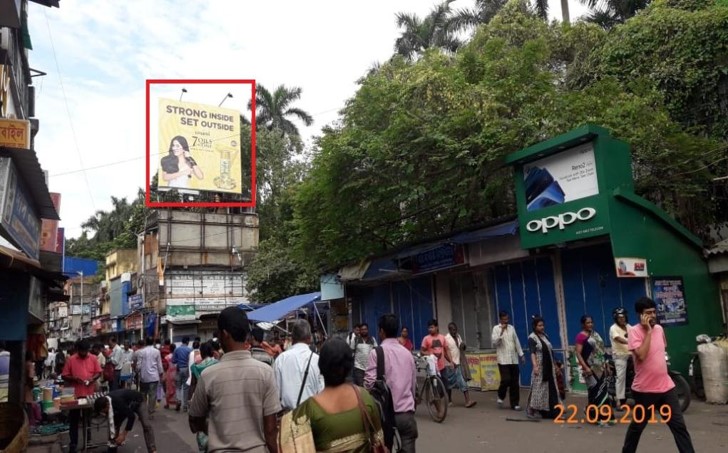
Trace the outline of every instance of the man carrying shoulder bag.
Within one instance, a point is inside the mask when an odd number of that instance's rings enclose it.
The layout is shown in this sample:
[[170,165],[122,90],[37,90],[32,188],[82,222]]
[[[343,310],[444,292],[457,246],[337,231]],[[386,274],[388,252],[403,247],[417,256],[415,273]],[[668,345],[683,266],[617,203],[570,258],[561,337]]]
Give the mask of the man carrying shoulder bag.
[[418,431],[415,417],[416,369],[413,355],[397,340],[399,329],[399,322],[397,316],[393,314],[385,314],[378,320],[378,328],[381,345],[370,352],[364,379],[364,385],[379,404],[386,446],[391,450],[400,438],[398,451],[406,453],[414,453]]

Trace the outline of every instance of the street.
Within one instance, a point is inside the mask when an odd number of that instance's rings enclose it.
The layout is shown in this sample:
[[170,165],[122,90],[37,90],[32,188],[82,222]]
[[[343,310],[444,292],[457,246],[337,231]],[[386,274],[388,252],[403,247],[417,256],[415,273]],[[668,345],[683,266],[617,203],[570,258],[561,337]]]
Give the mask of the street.
[[[419,435],[417,446],[419,452],[437,452],[506,451],[510,453],[528,452],[591,453],[620,452],[627,426],[620,424],[607,428],[600,428],[589,425],[557,425],[550,421],[526,421],[525,415],[511,410],[496,408],[496,392],[471,392],[478,403],[473,409],[464,409],[461,395],[454,395],[455,405],[449,408],[447,418],[441,425],[431,421],[424,406],[417,411]],[[728,406],[719,406],[693,401],[686,414],[686,419],[696,452],[707,453],[725,452],[728,447]],[[189,453],[197,451],[194,437],[189,431],[186,414],[162,409],[157,411],[153,422],[159,452]],[[638,452],[643,453],[665,453],[677,451],[667,425],[649,425],[644,431]],[[119,453],[145,453],[145,448],[141,427],[138,422]],[[585,397],[568,395],[566,404],[577,404],[581,409],[586,403]],[[522,418],[523,422],[509,421],[505,418]],[[526,402],[527,391],[523,390],[521,401]]]

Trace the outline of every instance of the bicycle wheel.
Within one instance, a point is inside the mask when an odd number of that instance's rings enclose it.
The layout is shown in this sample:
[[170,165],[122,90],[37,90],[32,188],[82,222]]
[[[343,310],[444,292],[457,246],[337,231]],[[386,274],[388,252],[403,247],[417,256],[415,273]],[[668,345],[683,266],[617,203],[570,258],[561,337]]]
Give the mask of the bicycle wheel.
[[425,394],[425,398],[428,410],[433,421],[439,423],[443,422],[447,415],[448,403],[449,403],[445,385],[439,376],[431,376],[426,383]]

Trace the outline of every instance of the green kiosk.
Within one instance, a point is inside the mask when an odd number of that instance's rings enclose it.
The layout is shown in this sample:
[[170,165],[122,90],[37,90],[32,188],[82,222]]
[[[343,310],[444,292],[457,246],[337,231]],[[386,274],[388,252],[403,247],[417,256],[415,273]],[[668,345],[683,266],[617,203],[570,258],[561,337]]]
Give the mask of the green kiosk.
[[[609,346],[607,329],[612,323],[612,311],[617,305],[628,309],[630,323],[635,325],[634,300],[646,294],[658,303],[658,317],[666,332],[673,367],[686,374],[691,353],[697,350],[695,338],[700,333],[715,335],[721,331],[723,322],[718,286],[709,272],[701,240],[653,204],[634,193],[630,146],[612,136],[606,129],[592,125],[586,125],[512,154],[505,161],[514,167],[521,246],[533,255],[550,256],[554,266],[554,279],[557,294],[559,333],[573,347],[575,335],[581,330],[580,317],[589,313],[594,319],[596,328]],[[573,388],[579,390],[579,382],[573,382]]]

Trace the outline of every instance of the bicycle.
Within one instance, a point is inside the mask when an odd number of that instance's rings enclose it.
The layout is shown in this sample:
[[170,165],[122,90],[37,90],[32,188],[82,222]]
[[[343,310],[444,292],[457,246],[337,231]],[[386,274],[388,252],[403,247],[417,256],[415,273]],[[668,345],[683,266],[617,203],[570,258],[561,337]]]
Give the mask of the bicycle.
[[[442,380],[437,374],[433,374],[428,363],[428,358],[418,353],[414,355],[416,367],[418,375],[415,399],[416,405],[421,404],[423,397],[427,405],[428,411],[433,421],[440,423],[444,421],[447,415],[449,400],[447,394],[446,388]],[[424,379],[419,378],[424,371]]]

